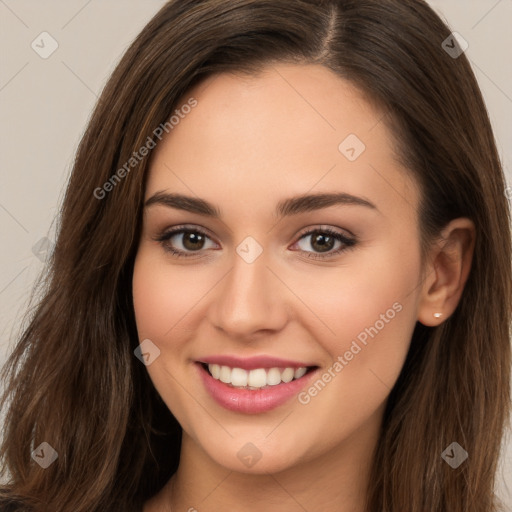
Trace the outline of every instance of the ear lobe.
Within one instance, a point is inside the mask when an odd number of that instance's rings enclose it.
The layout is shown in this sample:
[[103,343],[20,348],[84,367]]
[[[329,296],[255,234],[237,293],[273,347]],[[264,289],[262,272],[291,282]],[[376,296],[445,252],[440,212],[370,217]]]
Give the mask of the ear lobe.
[[426,278],[421,291],[418,309],[418,321],[426,326],[437,326],[454,312],[459,302],[470,272],[475,243],[476,231],[474,224],[469,218],[458,218],[450,222],[444,229],[439,239],[433,244],[427,260]]

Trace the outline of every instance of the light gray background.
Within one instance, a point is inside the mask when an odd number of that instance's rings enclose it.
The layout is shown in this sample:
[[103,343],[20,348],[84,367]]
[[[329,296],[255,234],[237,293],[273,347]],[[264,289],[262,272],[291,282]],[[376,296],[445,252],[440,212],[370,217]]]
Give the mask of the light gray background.
[[[43,237],[55,240],[50,227],[58,209],[71,167],[76,148],[99,93],[122,54],[135,36],[165,2],[158,0],[0,0],[0,109],[2,122],[0,128],[0,366],[4,362],[14,343],[14,335],[26,306],[33,282],[43,267],[42,256],[34,255],[33,248]],[[453,30],[458,32],[469,42],[468,55],[484,95],[494,128],[508,183],[512,185],[512,74],[509,51],[512,47],[512,0],[429,0],[431,4]],[[498,493],[512,509],[512,442],[506,437],[498,479]],[[31,48],[31,44],[45,30],[58,42],[58,48],[48,59],[43,59]],[[446,133],[449,138],[458,134]]]

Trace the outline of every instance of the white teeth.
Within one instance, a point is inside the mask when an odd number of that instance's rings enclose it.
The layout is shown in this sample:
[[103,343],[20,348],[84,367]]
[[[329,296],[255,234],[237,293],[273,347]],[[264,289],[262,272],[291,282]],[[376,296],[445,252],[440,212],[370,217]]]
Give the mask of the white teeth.
[[230,368],[226,366],[221,366],[220,369],[220,374],[219,379],[220,381],[228,384],[231,383],[231,373],[232,373]]
[[215,379],[219,379],[220,375],[220,366],[217,364],[210,364],[209,367],[209,369],[212,375]]
[[305,367],[299,367],[301,368],[297,368],[294,373],[294,378],[297,379],[301,377],[306,374],[307,370]]
[[[231,372],[231,384],[234,386],[238,387],[242,387],[247,386],[248,382],[248,376],[246,371],[242,369],[238,368],[233,368]],[[249,384],[250,386],[255,385],[253,384]],[[251,380],[249,375],[249,382]],[[224,367],[227,368],[229,367]]]
[[267,375],[267,385],[271,385],[271,386],[280,384],[281,382],[281,373],[278,368],[272,368],[268,370]]
[[[249,371],[248,376],[248,385],[252,387],[262,387],[266,385],[266,371],[263,369],[254,369]],[[240,370],[243,371],[247,373],[245,370]],[[234,385],[232,381],[233,386]]]
[[262,368],[254,369],[249,371],[239,368],[232,368],[215,364],[208,364],[208,368],[213,378],[222,382],[233,386],[242,388],[247,387],[251,389],[259,389],[264,387],[277,385],[283,382],[288,383],[305,375],[307,371],[306,367],[293,368],[289,367],[282,369],[276,367],[267,369]]
[[282,378],[283,382],[287,383],[293,380],[294,376],[294,369],[292,368],[285,368],[281,375],[281,380]]

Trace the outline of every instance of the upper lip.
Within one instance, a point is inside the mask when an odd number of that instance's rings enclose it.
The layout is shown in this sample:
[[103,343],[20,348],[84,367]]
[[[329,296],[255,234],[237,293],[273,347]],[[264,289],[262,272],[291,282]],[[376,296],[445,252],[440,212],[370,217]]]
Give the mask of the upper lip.
[[284,368],[288,367],[295,368],[316,366],[311,364],[266,355],[262,355],[243,358],[233,355],[213,355],[199,359],[197,362],[209,364],[217,364],[221,366],[227,366],[233,368],[239,368],[247,370],[262,368],[267,368],[280,367]]

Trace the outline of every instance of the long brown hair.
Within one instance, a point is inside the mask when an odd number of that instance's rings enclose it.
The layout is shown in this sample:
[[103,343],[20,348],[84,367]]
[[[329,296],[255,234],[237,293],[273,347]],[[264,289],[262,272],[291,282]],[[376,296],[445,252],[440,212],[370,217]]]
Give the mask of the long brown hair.
[[[6,414],[0,456],[10,481],[1,488],[0,496],[15,499],[31,511],[92,512],[140,510],[142,503],[162,487],[178,467],[181,429],[153,387],[146,370],[133,353],[139,342],[135,325],[131,289],[132,270],[140,233],[143,195],[150,158],[142,158],[119,181],[111,178],[173,113],[190,87],[211,74],[227,71],[254,73],[272,62],[316,63],[326,66],[355,85],[387,113],[384,121],[393,133],[400,158],[422,187],[420,215],[423,248],[452,218],[469,217],[476,225],[476,244],[471,273],[455,314],[435,329],[417,324],[403,370],[389,397],[368,491],[367,512],[489,512],[498,510],[494,487],[501,442],[510,412],[510,328],[512,297],[510,215],[505,193],[505,181],[484,101],[465,54],[455,58],[441,46],[451,31],[423,0],[173,0],[164,5],[130,46],[108,81],[81,141],[61,211],[56,245],[40,290],[42,294],[4,368],[5,392],[0,403]],[[469,453],[468,461],[455,470],[443,461],[440,453],[455,440]],[[33,461],[30,453],[44,441],[56,450],[59,458],[45,470]]]

